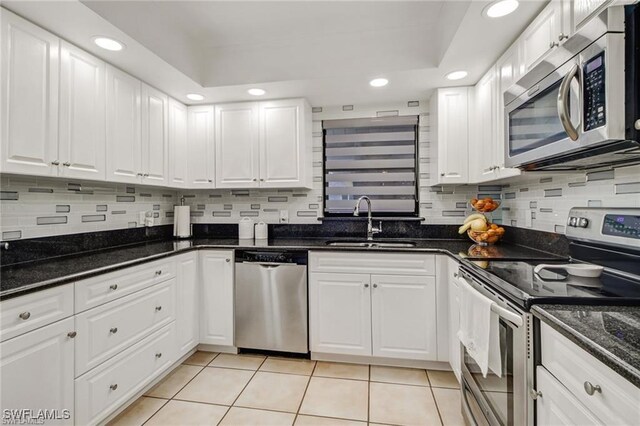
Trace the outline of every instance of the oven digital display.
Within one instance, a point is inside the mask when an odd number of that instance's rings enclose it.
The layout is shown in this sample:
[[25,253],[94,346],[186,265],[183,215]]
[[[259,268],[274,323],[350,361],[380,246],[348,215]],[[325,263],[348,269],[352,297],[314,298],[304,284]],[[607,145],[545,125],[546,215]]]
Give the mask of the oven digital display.
[[624,215],[618,215],[606,214],[604,220],[602,231],[603,234],[628,238],[640,239],[640,216]]

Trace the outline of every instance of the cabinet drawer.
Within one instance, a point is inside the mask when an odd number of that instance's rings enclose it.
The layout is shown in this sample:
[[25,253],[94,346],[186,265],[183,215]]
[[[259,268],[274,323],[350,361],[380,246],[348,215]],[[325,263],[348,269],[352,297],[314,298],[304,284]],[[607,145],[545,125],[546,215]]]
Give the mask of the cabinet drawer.
[[166,280],[175,277],[175,263],[172,258],[163,260],[125,269],[91,278],[75,283],[75,306],[76,312],[81,312],[151,286],[155,284]]
[[74,314],[73,284],[68,284],[2,301],[0,305],[0,341],[3,341],[70,316]]
[[356,252],[356,253],[336,251],[329,252],[309,252],[309,271],[318,272],[359,273],[405,275],[435,275],[435,256],[422,254],[388,253]]
[[75,380],[75,406],[76,424],[81,425],[96,424],[105,418],[154,379],[174,362],[175,328],[176,323],[172,322],[144,339],[112,359]]
[[76,324],[77,334],[75,351],[76,357],[76,377],[102,363],[133,344],[153,331],[162,327],[175,319],[175,307],[176,291],[175,278],[160,284],[82,313],[76,316]]
[[[638,388],[546,324],[541,323],[542,365],[561,382],[579,401],[587,407],[599,418],[611,424],[636,424],[638,419],[640,403],[640,389]],[[590,382],[593,386],[600,385],[601,391],[590,395],[585,390],[585,382]]]

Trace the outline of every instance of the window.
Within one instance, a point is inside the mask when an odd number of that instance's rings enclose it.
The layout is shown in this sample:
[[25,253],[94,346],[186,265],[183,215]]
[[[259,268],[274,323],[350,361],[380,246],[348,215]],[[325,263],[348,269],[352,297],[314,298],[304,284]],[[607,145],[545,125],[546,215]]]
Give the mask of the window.
[[[352,215],[356,200],[363,195],[367,195],[372,201],[372,214],[379,216],[417,216],[417,136],[418,116],[404,116],[363,119],[333,120],[323,122],[325,179],[324,196],[324,215],[329,216]],[[367,207],[364,202],[360,210],[366,212]]]

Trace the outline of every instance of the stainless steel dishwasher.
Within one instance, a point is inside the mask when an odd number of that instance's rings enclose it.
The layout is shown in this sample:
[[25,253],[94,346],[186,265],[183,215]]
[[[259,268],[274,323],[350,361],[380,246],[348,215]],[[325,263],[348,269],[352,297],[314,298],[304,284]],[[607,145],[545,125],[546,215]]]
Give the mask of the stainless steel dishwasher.
[[295,251],[248,251],[236,251],[235,280],[235,346],[239,348],[257,349],[301,353],[308,353],[307,252]]

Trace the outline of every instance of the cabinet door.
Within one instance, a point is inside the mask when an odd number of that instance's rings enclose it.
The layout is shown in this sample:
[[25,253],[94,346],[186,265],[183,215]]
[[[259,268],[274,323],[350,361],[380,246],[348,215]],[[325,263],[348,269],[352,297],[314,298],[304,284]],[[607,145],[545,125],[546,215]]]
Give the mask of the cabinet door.
[[307,169],[307,146],[308,142],[306,134],[312,130],[306,128],[305,116],[306,102],[300,99],[260,102],[260,187],[271,188],[304,186]]
[[409,276],[371,275],[372,291],[372,340],[374,356],[420,360],[437,360],[436,309],[436,300],[435,277],[429,276]]
[[613,0],[575,0],[571,2],[572,7],[573,19],[572,30],[577,30],[594,17],[601,11],[612,3],[613,3]]
[[600,425],[605,424],[600,421],[581,403],[553,376],[542,366],[536,367],[537,390],[543,395],[536,400],[537,423],[541,425],[553,425],[557,426],[564,425],[580,425],[584,426],[591,425]]
[[[216,105],[215,114],[216,188],[244,188],[259,187],[259,107],[258,103],[240,103]],[[289,158],[293,154],[289,153],[282,159]],[[279,166],[287,168],[283,161]],[[285,145],[291,143],[285,141]]]
[[58,116],[59,38],[2,8],[1,18],[1,79],[2,103],[0,107],[1,123],[0,171],[6,173],[53,176],[57,175],[59,169],[51,162],[58,162]]
[[173,187],[185,187],[187,180],[187,107],[173,99],[169,99],[168,139],[169,151],[169,185]]
[[47,422],[47,424],[73,424],[74,390],[74,339],[67,335],[74,330],[74,318],[69,318],[0,343],[0,373],[1,379],[0,405],[3,409],[18,410],[32,409],[34,413],[42,409],[56,410],[61,419],[56,422]]
[[470,174],[474,182],[482,182],[489,181],[495,178],[495,171],[497,167],[497,156],[495,139],[496,137],[496,117],[497,113],[496,98],[496,77],[495,68],[491,68],[475,86],[474,107],[473,105],[474,115],[472,122],[473,133],[474,137],[469,139],[469,164]]
[[309,273],[310,346],[312,352],[371,356],[371,308],[370,275],[364,274]]
[[188,131],[187,148],[188,182],[187,186],[191,188],[214,188],[214,182],[214,106],[195,106],[188,108]]
[[192,252],[176,257],[177,289],[178,287],[177,298],[176,320],[177,334],[177,356],[178,358],[185,354],[199,344],[199,292],[197,252]]
[[234,267],[232,251],[206,251],[199,252],[200,258],[201,306],[200,343],[229,346],[233,346],[234,342]]
[[542,61],[547,55],[559,45],[559,37],[561,33],[562,15],[562,5],[560,0],[552,0],[526,29],[522,35],[522,48],[524,71],[528,72],[536,65]]
[[106,149],[105,140],[106,136],[105,117],[105,63],[91,55],[65,42],[61,43],[59,148],[60,176],[101,180],[105,180]]
[[496,90],[497,94],[496,99],[496,117],[495,148],[495,155],[496,165],[500,168],[496,169],[497,174],[497,178],[501,178],[518,175],[521,173],[518,169],[510,168],[505,168],[505,153],[506,147],[504,105],[504,93],[522,76],[523,68],[520,51],[521,45],[516,41],[503,55],[498,61],[496,65]]
[[112,181],[134,183],[140,182],[142,174],[141,156],[142,152],[141,141],[141,85],[140,81],[121,71],[107,64],[107,92],[106,96],[107,120],[107,180]]
[[145,84],[142,84],[141,96],[142,102],[141,114],[142,130],[142,159],[143,183],[165,185],[169,182],[167,173],[168,167],[167,123],[168,117],[168,97],[163,93]]
[[469,89],[465,87],[441,89],[437,91],[437,155],[438,169],[437,183],[448,184],[468,182],[468,115]]

